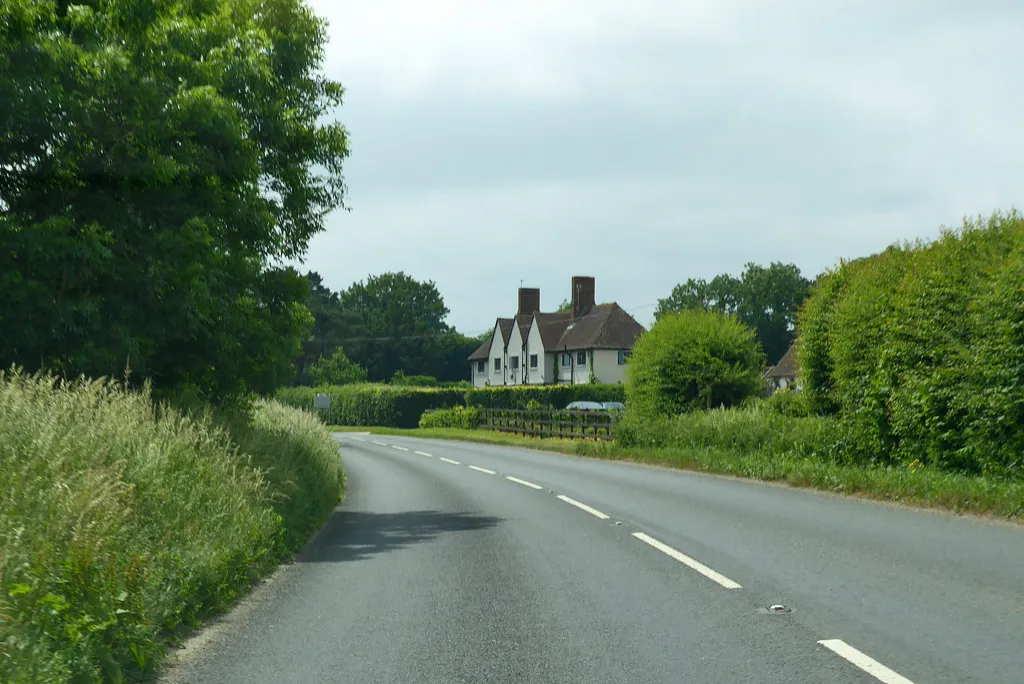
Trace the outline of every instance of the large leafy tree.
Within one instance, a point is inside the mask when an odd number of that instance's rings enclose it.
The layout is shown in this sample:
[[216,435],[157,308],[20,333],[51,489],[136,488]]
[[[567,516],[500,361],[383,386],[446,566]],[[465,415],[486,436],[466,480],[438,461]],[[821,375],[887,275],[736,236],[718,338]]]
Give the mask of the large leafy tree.
[[293,271],[271,265],[300,256],[331,210],[343,205],[342,162],[348,153],[345,128],[323,117],[341,102],[342,87],[319,73],[326,37],[323,23],[299,0],[189,0],[174,3],[96,0],[73,5],[63,0],[1,0],[0,7],[0,295],[0,363],[53,368],[69,374],[116,375],[129,366],[135,378],[150,378],[158,388],[192,383],[209,392],[269,389],[294,373],[292,362],[311,321],[303,302],[309,285]]
[[359,315],[365,336],[346,342],[346,349],[353,361],[366,368],[372,380],[385,381],[401,370],[410,374],[437,375],[436,370],[441,362],[441,339],[455,332],[445,321],[449,311],[433,281],[418,281],[403,272],[388,272],[354,284],[340,294],[341,307]]
[[717,276],[709,282],[692,278],[674,288],[668,297],[660,300],[654,316],[659,320],[668,314],[686,310],[713,311],[734,315],[753,329],[769,363],[775,363],[782,357],[793,341],[796,315],[809,290],[810,284],[795,265],[775,262],[766,267],[748,263],[739,279],[727,274]]
[[359,315],[354,311],[343,307],[338,293],[332,291],[325,285],[319,273],[311,271],[304,276],[310,282],[310,291],[305,303],[313,318],[313,324],[309,334],[302,346],[302,353],[296,360],[296,381],[300,384],[313,384],[318,381],[311,372],[311,367],[321,359],[330,358],[337,349],[349,343],[366,337],[366,332]]

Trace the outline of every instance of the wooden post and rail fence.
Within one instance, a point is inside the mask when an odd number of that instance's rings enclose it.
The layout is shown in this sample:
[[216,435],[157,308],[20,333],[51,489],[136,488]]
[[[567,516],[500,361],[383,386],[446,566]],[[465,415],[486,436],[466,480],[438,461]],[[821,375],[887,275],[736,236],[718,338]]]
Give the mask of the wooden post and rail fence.
[[614,424],[617,418],[617,413],[605,411],[559,410],[545,409],[503,409],[479,408],[480,421],[479,428],[526,436],[571,439],[586,439],[613,440]]

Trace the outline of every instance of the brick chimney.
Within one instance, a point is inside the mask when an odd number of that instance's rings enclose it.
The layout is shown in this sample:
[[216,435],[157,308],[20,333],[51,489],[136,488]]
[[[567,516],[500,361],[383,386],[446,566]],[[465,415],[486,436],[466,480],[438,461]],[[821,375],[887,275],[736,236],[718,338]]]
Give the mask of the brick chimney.
[[595,278],[587,276],[573,276],[572,281],[571,308],[573,321],[574,320],[587,313],[595,306]]
[[518,314],[522,314],[531,315],[536,312],[540,311],[540,289],[536,288],[519,288],[518,293]]

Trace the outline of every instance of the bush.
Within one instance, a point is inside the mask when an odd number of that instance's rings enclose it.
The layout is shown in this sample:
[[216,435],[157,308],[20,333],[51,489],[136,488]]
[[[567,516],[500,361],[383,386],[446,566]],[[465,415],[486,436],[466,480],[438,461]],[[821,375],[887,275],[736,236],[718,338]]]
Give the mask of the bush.
[[439,383],[436,377],[425,375],[406,375],[401,369],[394,374],[389,383],[394,386],[431,387],[437,387]]
[[1024,255],[1024,218],[1013,212],[963,224],[959,231],[945,231],[937,241],[891,248],[881,255],[842,265],[809,300],[798,322],[803,380],[811,405],[838,411],[844,426],[841,450],[847,459],[870,463],[909,463],[917,460],[943,469],[975,473],[995,471],[1019,476],[1024,435],[1024,360],[1020,351],[1024,327],[1020,280]]
[[130,392],[106,381],[60,384],[55,379],[12,372],[0,376],[0,568],[0,681],[132,681],[154,672],[164,652],[166,636],[180,624],[192,625],[242,594],[253,580],[295,549],[333,507],[340,493],[341,477],[337,447],[326,430],[308,417],[270,402],[256,402],[246,414],[243,408],[229,416],[182,412],[155,405],[147,392]]
[[634,346],[627,373],[625,396],[629,410],[641,417],[669,416],[702,408],[737,405],[750,396],[758,394],[763,390],[762,372],[765,360],[753,330],[727,314],[694,310],[686,310],[663,316]]
[[322,357],[310,366],[309,374],[316,385],[341,385],[367,382],[367,370],[349,359],[341,347],[337,347],[328,359]]
[[624,385],[584,384],[582,385],[549,385],[476,388],[466,391],[466,405],[484,408],[507,409],[520,409],[544,407],[562,409],[573,401],[623,402],[624,398]]
[[338,425],[413,428],[418,426],[421,415],[428,409],[445,408],[462,405],[464,400],[464,391],[456,389],[441,389],[398,387],[375,384],[362,384],[339,386],[325,386],[314,388],[283,388],[274,395],[278,401],[302,409],[312,409],[313,398],[316,393],[324,393],[332,398],[331,422]]
[[821,458],[830,458],[834,448],[836,419],[826,417],[798,417],[782,414],[765,402],[746,408],[715,409],[708,411],[697,411],[672,417],[642,418],[631,412],[617,424],[615,434],[616,443],[623,447],[698,449],[713,448],[738,453],[763,452]]
[[478,408],[457,406],[449,409],[434,409],[424,412],[419,421],[419,428],[457,428],[470,430],[479,427],[480,417]]
[[812,411],[805,392],[790,389],[776,391],[764,401],[765,405],[770,409],[782,415],[793,417],[805,417],[811,415]]

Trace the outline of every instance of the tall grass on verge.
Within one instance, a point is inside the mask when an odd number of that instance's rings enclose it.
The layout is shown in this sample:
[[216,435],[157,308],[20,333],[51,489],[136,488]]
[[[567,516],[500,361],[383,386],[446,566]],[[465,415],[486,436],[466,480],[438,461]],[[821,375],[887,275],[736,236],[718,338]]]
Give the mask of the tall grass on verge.
[[107,380],[59,384],[55,378],[0,372],[0,681],[87,682],[135,680],[156,670],[169,635],[181,625],[194,625],[243,593],[254,579],[285,557],[332,508],[340,493],[341,477],[336,447],[325,429],[300,412],[262,401],[218,425],[210,415],[187,414],[155,405],[147,391],[130,392]]

